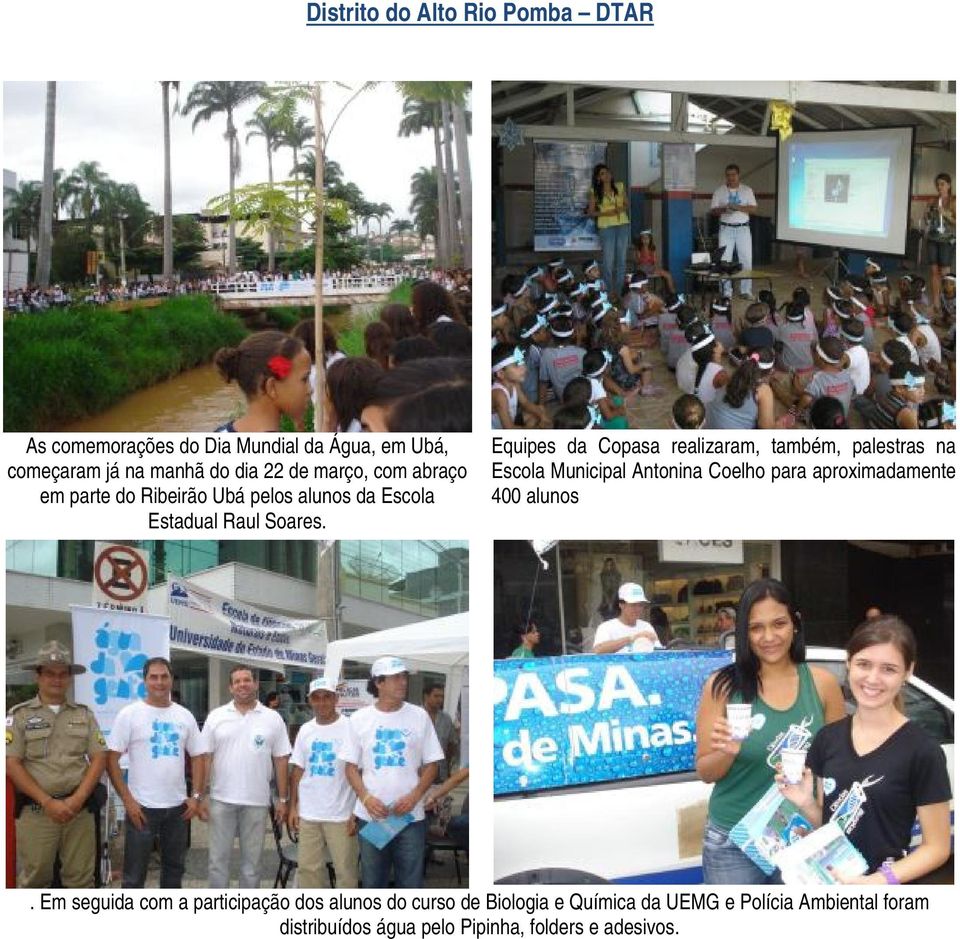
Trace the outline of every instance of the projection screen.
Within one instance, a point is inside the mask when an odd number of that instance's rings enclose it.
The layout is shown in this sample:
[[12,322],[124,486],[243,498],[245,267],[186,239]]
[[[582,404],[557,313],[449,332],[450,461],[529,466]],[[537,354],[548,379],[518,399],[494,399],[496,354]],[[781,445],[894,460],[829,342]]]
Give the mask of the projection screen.
[[817,132],[796,132],[784,141],[778,141],[777,160],[776,238],[783,241],[796,242],[875,253],[905,255],[909,223],[914,127],[898,127],[872,130]]

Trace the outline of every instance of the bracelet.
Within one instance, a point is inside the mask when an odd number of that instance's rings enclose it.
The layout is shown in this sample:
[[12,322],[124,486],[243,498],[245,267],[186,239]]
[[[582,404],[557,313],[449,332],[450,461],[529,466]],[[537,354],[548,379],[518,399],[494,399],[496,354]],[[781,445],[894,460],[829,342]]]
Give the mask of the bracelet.
[[888,884],[893,885],[901,885],[901,882],[894,871],[891,863],[889,860],[883,862],[878,870],[882,875]]
[[198,791],[191,794],[191,798],[197,801],[198,803],[204,801],[204,793]]

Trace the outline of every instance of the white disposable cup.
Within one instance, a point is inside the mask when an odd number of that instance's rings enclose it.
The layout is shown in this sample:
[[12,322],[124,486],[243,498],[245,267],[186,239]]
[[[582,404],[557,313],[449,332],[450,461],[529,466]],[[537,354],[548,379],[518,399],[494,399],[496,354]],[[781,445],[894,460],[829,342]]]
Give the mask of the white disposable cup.
[[727,703],[726,708],[726,715],[733,739],[738,740],[745,740],[751,731],[752,715],[752,705],[748,703]]
[[782,772],[788,783],[793,784],[798,784],[802,781],[807,752],[804,750],[783,748],[780,752],[781,764]]

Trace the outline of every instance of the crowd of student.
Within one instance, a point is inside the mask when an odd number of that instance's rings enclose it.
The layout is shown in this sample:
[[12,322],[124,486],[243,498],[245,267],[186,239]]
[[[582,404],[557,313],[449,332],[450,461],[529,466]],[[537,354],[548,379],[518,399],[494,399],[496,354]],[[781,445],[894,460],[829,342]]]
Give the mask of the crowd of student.
[[219,427],[218,431],[278,431],[284,414],[301,428],[315,387],[318,361],[325,370],[323,422],[319,429],[329,432],[387,431],[455,432],[471,430],[471,295],[468,280],[454,291],[433,280],[422,280],[413,285],[410,307],[399,303],[384,305],[377,319],[367,324],[364,334],[365,356],[348,356],[340,349],[335,331],[326,323],[318,343],[313,319],[301,321],[291,334],[270,330],[254,333],[237,346],[219,350],[214,361],[226,381],[236,381],[246,397],[246,414]]
[[[838,430],[853,425],[877,428],[941,428],[955,425],[955,275],[942,275],[937,305],[930,302],[923,277],[904,272],[893,284],[876,261],[868,259],[864,276],[850,274],[817,297],[800,285],[781,303],[768,289],[736,316],[729,296],[708,293],[698,304],[670,290],[648,232],[636,245],[636,271],[615,291],[602,282],[599,262],[588,259],[577,273],[561,258],[503,278],[492,311],[492,424],[494,428],[622,429],[628,427],[627,404],[639,397],[663,395],[652,379],[654,365],[664,364],[676,381],[670,426],[680,429],[790,428],[799,425]],[[654,276],[666,287],[661,296],[650,288]]]

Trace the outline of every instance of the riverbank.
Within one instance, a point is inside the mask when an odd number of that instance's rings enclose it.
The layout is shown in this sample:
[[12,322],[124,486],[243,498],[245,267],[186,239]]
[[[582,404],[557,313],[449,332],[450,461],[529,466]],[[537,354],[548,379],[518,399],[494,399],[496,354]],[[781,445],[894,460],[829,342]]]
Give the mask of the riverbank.
[[4,321],[4,431],[48,430],[104,411],[135,391],[155,385],[198,365],[207,363],[220,346],[237,344],[248,332],[239,318],[218,311],[211,298],[202,294],[168,299],[154,308],[139,308],[126,313],[86,307],[47,311],[37,315],[24,315]]

